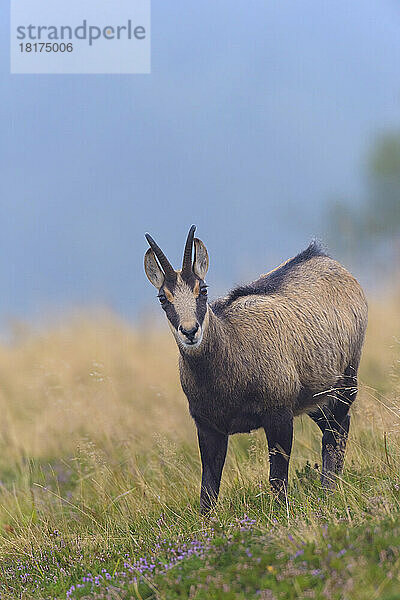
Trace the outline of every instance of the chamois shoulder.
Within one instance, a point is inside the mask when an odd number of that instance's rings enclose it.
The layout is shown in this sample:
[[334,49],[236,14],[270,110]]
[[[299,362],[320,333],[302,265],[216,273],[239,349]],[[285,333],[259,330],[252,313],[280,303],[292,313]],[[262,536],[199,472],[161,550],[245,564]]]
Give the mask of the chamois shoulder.
[[225,298],[218,299],[211,304],[211,308],[215,314],[221,314],[236,300],[242,297],[252,295],[268,295],[277,294],[291,278],[298,266],[314,258],[319,257],[330,258],[320,243],[316,241],[312,241],[307,248],[292,258],[286,261],[274,269],[253,282],[233,288]]

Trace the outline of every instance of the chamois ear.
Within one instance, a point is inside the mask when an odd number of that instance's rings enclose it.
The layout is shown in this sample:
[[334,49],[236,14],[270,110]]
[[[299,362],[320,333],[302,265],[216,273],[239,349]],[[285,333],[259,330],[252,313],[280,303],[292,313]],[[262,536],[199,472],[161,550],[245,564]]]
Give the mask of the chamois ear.
[[199,238],[194,238],[195,251],[193,267],[193,271],[200,279],[204,279],[208,270],[209,264],[209,259],[207,250],[203,242]]
[[157,261],[153,251],[150,247],[146,252],[144,258],[144,268],[147,276],[150,282],[158,289],[162,287],[165,278],[163,273]]

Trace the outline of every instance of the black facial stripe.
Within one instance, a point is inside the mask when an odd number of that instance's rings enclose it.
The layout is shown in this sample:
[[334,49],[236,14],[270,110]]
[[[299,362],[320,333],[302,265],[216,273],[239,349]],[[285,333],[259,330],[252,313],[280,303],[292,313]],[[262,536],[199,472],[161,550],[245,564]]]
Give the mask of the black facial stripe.
[[202,296],[200,295],[197,300],[196,305],[196,315],[198,323],[202,326],[207,309],[207,298],[206,296]]
[[179,325],[179,318],[177,313],[173,304],[169,303],[165,306],[165,310],[167,317],[174,328],[177,330]]
[[176,279],[166,278],[164,282],[163,288],[164,287],[166,287],[173,295],[176,285],[177,285],[177,281]]

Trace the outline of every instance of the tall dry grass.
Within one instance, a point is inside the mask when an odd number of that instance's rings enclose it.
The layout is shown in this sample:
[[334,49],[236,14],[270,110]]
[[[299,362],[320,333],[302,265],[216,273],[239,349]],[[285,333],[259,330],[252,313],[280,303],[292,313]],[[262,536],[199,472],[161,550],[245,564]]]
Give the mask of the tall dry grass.
[[[27,457],[43,460],[74,455],[81,440],[90,440],[111,456],[122,444],[141,452],[152,448],[163,435],[178,442],[195,443],[194,426],[188,414],[186,400],[180,388],[177,365],[178,355],[175,343],[166,326],[158,330],[139,331],[114,315],[99,312],[71,317],[64,324],[53,325],[39,331],[24,329],[24,333],[6,345],[0,346],[0,463],[9,464]],[[383,409],[385,404],[395,401],[399,386],[400,298],[392,297],[371,302],[368,329],[360,372],[361,389],[354,411],[358,416],[357,429],[391,425],[391,411]]]

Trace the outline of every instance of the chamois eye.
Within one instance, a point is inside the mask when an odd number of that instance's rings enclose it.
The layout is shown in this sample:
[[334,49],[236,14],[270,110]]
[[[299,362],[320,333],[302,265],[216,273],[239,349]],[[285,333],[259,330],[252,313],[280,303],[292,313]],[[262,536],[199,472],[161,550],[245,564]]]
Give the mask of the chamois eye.
[[161,295],[158,295],[159,300],[162,306],[166,305],[168,301],[166,296],[163,294],[159,294]]
[[205,285],[200,288],[200,294],[204,296],[207,296],[207,286]]

